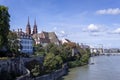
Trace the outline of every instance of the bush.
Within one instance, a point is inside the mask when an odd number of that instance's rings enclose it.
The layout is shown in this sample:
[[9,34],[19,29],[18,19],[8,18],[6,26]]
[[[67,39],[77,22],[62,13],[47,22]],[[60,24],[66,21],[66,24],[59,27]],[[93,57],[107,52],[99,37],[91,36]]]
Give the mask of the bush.
[[89,54],[86,54],[82,55],[82,56],[80,60],[82,64],[87,64],[89,61]]
[[47,53],[44,60],[44,66],[46,70],[46,73],[59,69],[62,67],[63,61],[61,57],[61,56],[53,54],[54,53]]
[[33,61],[27,62],[25,64],[26,68],[28,68],[30,70],[32,77],[38,76],[39,75],[43,75],[44,73],[43,68],[43,64],[40,64],[40,62],[36,60],[31,60]]
[[68,67],[71,68],[81,66],[81,62],[79,61],[71,61],[69,62],[68,63]]

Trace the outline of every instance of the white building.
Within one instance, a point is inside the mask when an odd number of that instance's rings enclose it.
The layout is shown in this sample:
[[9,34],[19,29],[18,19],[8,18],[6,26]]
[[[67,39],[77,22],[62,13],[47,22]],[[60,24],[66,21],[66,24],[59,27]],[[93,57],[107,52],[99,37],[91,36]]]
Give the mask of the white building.
[[33,46],[34,42],[33,38],[29,35],[21,31],[23,30],[20,30],[19,32],[19,29],[17,33],[18,37],[19,43],[21,47],[20,49],[19,49],[21,53],[32,54],[33,52]]
[[61,42],[62,44],[72,42],[70,40],[66,39],[62,39]]

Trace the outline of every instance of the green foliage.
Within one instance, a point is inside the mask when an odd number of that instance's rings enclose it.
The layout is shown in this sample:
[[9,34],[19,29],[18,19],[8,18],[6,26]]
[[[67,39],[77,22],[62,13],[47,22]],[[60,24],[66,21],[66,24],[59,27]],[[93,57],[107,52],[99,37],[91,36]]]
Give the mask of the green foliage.
[[80,60],[81,62],[87,64],[89,60],[89,54],[86,54],[82,55],[82,56]]
[[63,63],[61,56],[53,54],[54,53],[47,53],[44,60],[44,65],[47,73],[53,71],[62,67],[62,63]]
[[32,76],[34,77],[39,75],[43,75],[44,73],[43,68],[43,64],[40,64],[40,62],[36,60],[33,60],[29,62],[24,63],[26,64],[25,65],[30,71]]
[[[36,50],[35,54],[38,55],[44,55],[44,62],[43,64],[44,68],[44,72],[47,73],[54,71],[61,68],[63,63],[68,63],[69,67],[75,67],[87,64],[89,59],[89,54],[90,50],[88,49],[83,49],[79,47],[81,46],[74,44],[76,43],[71,43],[73,42],[66,44],[60,46],[53,44],[52,43],[47,45],[48,46],[42,47],[44,46],[38,45],[36,46]],[[37,65],[36,67],[32,68],[32,73],[35,73],[32,75],[38,75],[39,73],[35,71],[39,70]],[[73,57],[72,54],[72,50],[73,48],[77,50],[78,51]]]
[[32,75],[34,76],[38,76],[40,73],[40,66],[39,65],[35,65],[35,66],[31,71]]
[[16,55],[20,52],[17,50],[21,47],[20,46],[19,42],[17,38],[17,34],[14,32],[10,31],[7,37],[8,39],[8,47],[9,51],[13,53],[18,53]]
[[37,44],[39,45],[35,45],[34,49],[35,48],[34,54],[36,55],[34,56],[44,56],[45,54],[45,49],[41,46],[43,45]]
[[8,35],[10,26],[9,24],[10,18],[9,20],[10,16],[8,12],[8,8],[4,6],[0,6],[0,49],[2,49],[6,44],[7,46],[7,39],[8,41],[7,36]]
[[68,62],[68,64],[69,68],[73,68],[76,67],[81,66],[81,62],[78,60],[74,61],[72,61]]

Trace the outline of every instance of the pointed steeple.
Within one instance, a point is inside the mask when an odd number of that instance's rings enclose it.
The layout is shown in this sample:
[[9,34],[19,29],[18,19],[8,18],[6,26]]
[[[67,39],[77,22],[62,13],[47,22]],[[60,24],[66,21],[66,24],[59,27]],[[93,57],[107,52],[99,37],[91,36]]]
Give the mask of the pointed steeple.
[[34,21],[33,32],[33,34],[37,34],[37,30],[36,19]]
[[34,25],[36,25],[36,18],[34,21]]
[[28,17],[28,24],[26,25],[30,25],[29,20],[29,15]]
[[26,28],[26,33],[29,35],[31,35],[31,29],[29,20],[29,16],[28,18],[28,22]]

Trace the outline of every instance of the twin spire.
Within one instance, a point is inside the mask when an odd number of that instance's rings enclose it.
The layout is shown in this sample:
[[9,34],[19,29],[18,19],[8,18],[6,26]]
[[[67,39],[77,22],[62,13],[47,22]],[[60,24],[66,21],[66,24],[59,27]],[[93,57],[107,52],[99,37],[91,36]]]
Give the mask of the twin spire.
[[39,32],[37,30],[36,19],[34,21],[33,32],[31,34],[31,28],[29,20],[29,16],[28,18],[28,22],[26,28],[26,33],[29,35],[33,34],[31,35],[36,34]]

